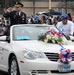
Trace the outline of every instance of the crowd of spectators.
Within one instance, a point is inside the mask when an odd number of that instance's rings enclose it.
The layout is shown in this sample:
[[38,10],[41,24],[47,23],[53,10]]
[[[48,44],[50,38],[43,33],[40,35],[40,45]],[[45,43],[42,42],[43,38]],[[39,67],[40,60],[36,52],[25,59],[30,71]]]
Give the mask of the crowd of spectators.
[[[56,23],[61,21],[61,19],[60,15],[54,16],[55,15],[51,15],[47,16],[43,14],[41,17],[39,14],[34,15],[36,16],[31,15],[31,16],[27,21],[27,23],[32,24],[43,24],[54,25],[58,24]],[[68,18],[67,19],[74,22],[74,18],[73,20],[70,13],[66,14],[68,15]]]
[[[61,17],[60,16],[60,15],[55,16],[53,15],[45,16],[47,15],[41,14],[43,15],[36,14],[35,15],[31,15],[27,20],[26,18],[26,23],[29,24],[42,24],[55,25],[56,26],[58,22],[62,21]],[[4,17],[0,18],[0,35],[3,34],[3,31],[6,31],[7,27],[11,25],[10,18],[7,18]],[[74,24],[74,17],[73,20],[70,13],[67,14],[68,16],[67,20],[73,21]],[[1,32],[2,28],[3,30],[1,34]]]
[[[5,12],[6,13],[4,13],[2,18],[0,18],[0,35],[3,34],[8,34],[8,30],[10,30],[10,28],[12,25],[21,24],[44,24],[53,25],[57,27],[58,28],[59,28],[59,26],[63,26],[61,28],[65,29],[63,30],[68,30],[66,31],[72,30],[73,33],[74,23],[73,25],[74,21],[74,17],[73,20],[70,13],[67,14],[67,18],[61,18],[61,15],[55,15],[57,16],[52,15],[48,14],[50,15],[41,14],[41,15],[37,13],[34,15],[32,15],[28,18],[27,19],[26,13],[22,12],[21,9],[22,9],[24,5],[21,3],[20,2],[16,2],[16,4],[14,6],[15,10],[14,11],[12,7],[7,8]],[[60,23],[59,25],[57,24]],[[72,28],[71,26],[72,23]],[[65,27],[67,28],[64,28]],[[70,29],[71,28],[73,29]]]

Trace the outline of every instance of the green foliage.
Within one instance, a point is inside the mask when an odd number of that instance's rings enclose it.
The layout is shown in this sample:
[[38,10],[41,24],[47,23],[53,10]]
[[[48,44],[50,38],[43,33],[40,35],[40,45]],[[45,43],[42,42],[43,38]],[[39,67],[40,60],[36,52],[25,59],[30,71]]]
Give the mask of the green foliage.
[[4,4],[5,0],[0,0],[0,7],[4,7]]
[[5,3],[6,1],[10,1],[7,3],[10,3],[6,5],[13,6],[14,6],[16,2],[19,2],[21,0],[0,0],[0,7],[4,8],[5,6],[6,8]]
[[38,36],[38,40],[40,40],[44,39],[44,34],[41,34]]
[[63,39],[59,38],[55,41],[60,42],[62,42],[62,40]]
[[15,3],[21,1],[19,0],[9,0],[9,6],[11,6],[11,7],[15,5]]

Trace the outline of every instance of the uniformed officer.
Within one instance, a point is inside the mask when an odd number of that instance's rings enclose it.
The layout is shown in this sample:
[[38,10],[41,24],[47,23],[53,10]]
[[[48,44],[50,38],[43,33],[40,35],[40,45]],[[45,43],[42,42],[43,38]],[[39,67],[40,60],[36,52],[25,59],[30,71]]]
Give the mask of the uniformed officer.
[[16,2],[15,6],[15,10],[11,11],[9,8],[7,9],[5,14],[3,16],[7,18],[7,17],[10,18],[11,24],[11,25],[20,24],[26,24],[26,14],[21,11],[21,10],[23,6],[23,4],[19,2]]

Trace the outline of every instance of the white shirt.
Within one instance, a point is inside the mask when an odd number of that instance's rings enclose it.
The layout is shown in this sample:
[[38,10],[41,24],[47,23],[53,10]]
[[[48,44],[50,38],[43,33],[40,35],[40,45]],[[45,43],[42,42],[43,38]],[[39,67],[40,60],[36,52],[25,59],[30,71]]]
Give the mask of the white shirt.
[[73,35],[74,29],[73,31],[74,27],[73,28],[74,24],[72,21],[67,20],[67,24],[64,25],[62,22],[62,21],[57,23],[57,25],[56,25],[58,29],[62,29],[63,33],[68,36],[71,35]]
[[21,14],[21,10],[19,13],[19,17]]

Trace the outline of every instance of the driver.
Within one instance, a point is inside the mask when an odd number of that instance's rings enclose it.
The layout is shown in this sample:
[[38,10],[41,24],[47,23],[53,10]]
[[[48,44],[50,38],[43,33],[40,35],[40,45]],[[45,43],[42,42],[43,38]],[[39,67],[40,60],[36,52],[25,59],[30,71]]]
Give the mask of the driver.
[[73,30],[74,32],[73,27],[74,26],[73,22],[68,20],[68,15],[66,14],[62,14],[61,17],[62,21],[58,22],[56,26],[59,30],[63,30],[62,31],[65,36],[73,36]]

